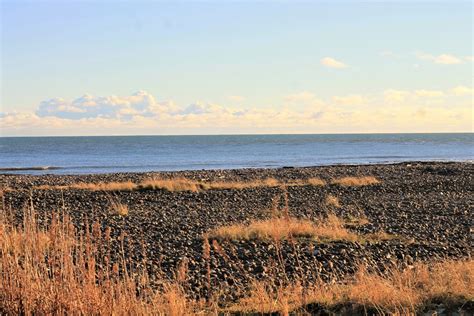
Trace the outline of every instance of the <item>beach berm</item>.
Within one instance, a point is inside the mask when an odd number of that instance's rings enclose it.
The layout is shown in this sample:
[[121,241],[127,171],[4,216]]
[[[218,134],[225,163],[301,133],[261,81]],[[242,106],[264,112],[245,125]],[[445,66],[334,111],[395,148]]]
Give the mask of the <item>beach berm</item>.
[[[107,276],[117,282],[122,277],[139,287],[182,298],[186,313],[243,312],[336,312],[350,314],[367,311],[384,312],[459,311],[472,312],[472,243],[471,239],[474,165],[470,163],[410,162],[397,164],[357,165],[270,169],[247,169],[84,175],[0,175],[2,190],[2,249],[0,263],[12,253],[23,259],[20,251],[34,246],[37,252],[48,254],[44,265],[53,265],[59,275],[67,275],[57,254],[72,250],[72,258],[85,249],[94,249],[84,255],[95,259],[85,266],[96,265],[93,275],[101,280]],[[7,298],[15,301],[1,305],[5,312],[20,311],[25,290]],[[26,243],[21,234],[26,228],[32,236],[37,234],[36,243]],[[55,248],[65,235],[68,240],[79,240],[67,247]],[[70,262],[72,272],[81,261],[77,258]],[[7,282],[2,290],[8,294],[14,285]],[[366,292],[372,282],[378,294]],[[66,302],[59,302],[65,311],[73,307]],[[160,295],[161,308],[171,308]],[[73,248],[84,242],[91,243],[91,247]],[[113,303],[108,311],[104,306],[103,312],[120,309]],[[57,223],[67,223],[68,230],[58,234],[64,227]],[[450,268],[451,280],[441,271]],[[40,311],[32,300],[32,310]],[[19,258],[18,268],[26,265]],[[49,271],[44,277],[54,278]]]

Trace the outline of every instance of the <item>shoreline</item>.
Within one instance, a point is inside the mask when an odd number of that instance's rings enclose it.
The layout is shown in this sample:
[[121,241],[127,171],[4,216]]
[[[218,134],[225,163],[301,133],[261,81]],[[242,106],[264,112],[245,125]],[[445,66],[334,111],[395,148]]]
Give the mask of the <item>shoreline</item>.
[[[258,172],[268,170],[291,169],[308,169],[317,168],[340,167],[354,167],[379,166],[413,164],[474,164],[474,157],[473,159],[455,160],[445,160],[441,159],[425,160],[388,161],[384,162],[347,163],[332,163],[312,165],[306,165],[302,166],[292,165],[273,166],[265,167],[258,166],[252,167],[221,168],[199,169],[182,169],[164,170],[126,171],[98,172],[84,173],[47,173],[51,170],[76,169],[85,167],[42,166],[20,167],[4,167],[0,168],[0,176],[95,176],[93,175],[99,176],[119,174],[143,174],[162,173],[166,174],[173,173],[204,172],[210,172],[238,170],[251,170]],[[38,174],[28,173],[14,173],[19,171],[44,171],[45,173]],[[110,168],[113,166],[104,166],[104,168]]]

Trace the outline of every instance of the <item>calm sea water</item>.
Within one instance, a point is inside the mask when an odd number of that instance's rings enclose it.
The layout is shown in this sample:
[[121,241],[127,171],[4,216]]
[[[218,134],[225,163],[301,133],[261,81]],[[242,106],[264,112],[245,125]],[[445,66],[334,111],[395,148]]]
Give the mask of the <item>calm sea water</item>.
[[[206,136],[127,136],[105,137],[30,137],[0,138],[0,173],[17,173],[40,174],[48,173],[70,174],[121,172],[134,172],[160,170],[183,170],[258,167],[306,166],[336,164],[358,164],[437,160],[446,161],[472,161],[474,156],[474,133],[463,134],[383,134],[319,135],[238,135]],[[13,168],[17,170],[6,170]]]

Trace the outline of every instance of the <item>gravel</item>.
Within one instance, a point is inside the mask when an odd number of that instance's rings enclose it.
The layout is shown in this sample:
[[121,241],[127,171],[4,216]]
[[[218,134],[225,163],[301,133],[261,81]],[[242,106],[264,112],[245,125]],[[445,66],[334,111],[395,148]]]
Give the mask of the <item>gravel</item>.
[[[77,228],[84,229],[84,219],[101,222],[102,228],[112,227],[113,244],[119,257],[119,235],[126,233],[125,255],[139,265],[144,262],[154,281],[159,282],[158,272],[163,272],[171,279],[179,265],[186,263],[188,268],[187,279],[191,292],[197,296],[208,294],[209,286],[222,289],[223,300],[234,299],[242,295],[238,291],[255,279],[283,281],[289,279],[297,279],[307,282],[320,278],[328,281],[354,273],[360,264],[367,264],[371,269],[382,272],[390,265],[409,266],[416,262],[470,257],[473,249],[472,220],[474,164],[470,163],[410,162],[409,163],[374,165],[349,165],[297,168],[223,170],[85,175],[0,175],[0,186],[11,188],[3,193],[4,212],[12,210],[16,220],[20,223],[25,206],[32,204],[44,222],[56,211],[68,210]],[[373,176],[380,180],[379,184],[357,187],[346,187],[330,184],[323,186],[293,186],[288,188],[289,211],[292,216],[308,219],[316,219],[332,211],[342,218],[367,217],[368,224],[351,227],[353,231],[364,234],[382,231],[402,238],[362,244],[347,242],[320,243],[306,239],[278,243],[258,240],[220,242],[217,248],[211,243],[211,254],[209,262],[203,254],[203,234],[219,226],[252,221],[269,217],[273,199],[282,195],[282,189],[277,187],[211,190],[200,192],[169,192],[162,190],[109,192],[78,190],[40,190],[32,188],[41,185],[65,185],[80,182],[138,181],[157,176],[164,178],[183,177],[206,181],[247,181],[272,177],[282,180],[301,179],[317,177],[327,181],[338,177],[353,176]],[[130,213],[123,218],[110,212],[110,197],[128,205]],[[328,194],[339,198],[341,207],[329,209],[324,202]],[[206,276],[208,262],[210,266],[210,285]],[[282,208],[285,201],[281,197],[279,203]]]

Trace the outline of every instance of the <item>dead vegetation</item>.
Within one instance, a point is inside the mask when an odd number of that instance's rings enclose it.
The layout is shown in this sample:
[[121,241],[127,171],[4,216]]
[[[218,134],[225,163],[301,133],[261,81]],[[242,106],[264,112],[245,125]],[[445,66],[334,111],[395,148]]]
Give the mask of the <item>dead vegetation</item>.
[[[237,240],[244,239],[248,240],[253,239],[262,239],[279,240],[293,238],[311,238],[315,239],[320,238],[329,238],[328,230],[332,231],[327,224],[317,226],[311,221],[292,218],[274,218],[270,219],[252,222],[248,225],[238,224],[220,227],[210,232],[208,237],[211,239],[228,240]],[[352,238],[353,236],[344,232],[344,237]],[[333,239],[335,235],[340,232],[333,234],[331,233]]]
[[[10,223],[4,213],[0,213],[0,314],[62,314],[205,315],[225,314],[230,312],[257,313],[277,312],[284,315],[292,311],[303,313],[315,303],[334,311],[342,306],[372,310],[380,313],[413,314],[433,302],[446,304],[446,306],[457,306],[474,299],[474,261],[470,259],[463,261],[450,261],[427,264],[416,264],[405,271],[393,268],[383,275],[368,272],[363,266],[354,277],[330,283],[320,281],[304,285],[300,282],[279,284],[254,280],[251,288],[243,289],[247,294],[242,300],[226,305],[219,304],[212,295],[207,299],[191,299],[186,292],[186,269],[183,264],[179,267],[174,280],[164,280],[159,290],[154,288],[146,271],[133,268],[122,249],[119,261],[111,262],[111,232],[109,228],[101,229],[100,223],[84,224],[85,231],[78,233],[67,214],[54,215],[48,227],[41,227],[33,210],[24,213],[23,225],[18,226]],[[313,232],[314,226],[290,226],[293,234]],[[340,222],[334,218],[329,220],[328,227]]]
[[256,180],[245,182],[228,181],[216,182],[210,182],[198,181],[182,178],[175,179],[153,179],[147,180],[139,184],[138,189],[163,189],[171,192],[182,191],[190,191],[195,192],[207,190],[222,189],[237,189],[237,190],[249,188],[264,187],[276,187],[282,184],[279,181],[273,178],[269,178],[261,180]]
[[90,230],[85,222],[86,231],[83,235],[77,232],[68,216],[54,216],[48,228],[44,229],[39,227],[34,212],[30,211],[25,214],[23,225],[19,227],[9,223],[5,217],[0,217],[0,314],[14,315],[19,314],[61,315],[68,314],[80,315],[125,314],[142,315],[146,314],[175,315],[193,314],[198,308],[198,302],[187,300],[181,286],[177,283],[165,283],[162,291],[156,292],[151,289],[146,271],[132,271],[125,254],[121,254],[122,259],[115,263],[111,263],[110,230],[101,233],[99,222],[91,226]]
[[306,180],[309,185],[316,186],[322,186],[326,185],[326,182],[324,180],[317,178],[310,178]]
[[331,183],[343,186],[364,186],[376,184],[380,183],[380,181],[376,178],[372,176],[364,176],[362,177],[345,177],[332,180]]
[[69,185],[56,185],[58,186],[50,185],[43,185],[35,187],[35,189],[42,190],[50,190],[57,189],[61,190],[74,189],[84,190],[99,191],[131,191],[136,189],[137,185],[130,181],[125,182],[109,182],[105,183],[101,182],[97,183],[76,183]]
[[118,198],[111,196],[108,197],[108,198],[110,206],[110,210],[112,214],[115,214],[123,217],[128,215],[129,209],[127,204],[121,202]]
[[[62,190],[73,189],[97,191],[123,191],[146,190],[164,190],[172,192],[187,191],[196,192],[208,190],[229,189],[234,189],[238,190],[250,188],[288,186],[322,186],[327,185],[325,181],[319,178],[298,179],[286,181],[279,180],[274,178],[269,178],[257,180],[241,181],[200,181],[184,178],[172,178],[168,179],[158,178],[152,178],[136,183],[130,181],[120,182],[77,183],[66,185],[59,185],[55,186],[49,185],[42,185],[34,187],[34,189],[45,190],[61,189]],[[330,183],[345,186],[362,186],[380,183],[375,177],[365,176],[367,177],[347,177],[331,180]]]
[[210,239],[225,240],[250,240],[254,239],[269,240],[279,240],[295,238],[307,238],[323,242],[339,241],[360,242],[374,242],[396,238],[396,236],[381,232],[371,234],[359,235],[352,232],[345,227],[348,224],[334,214],[329,214],[327,217],[316,222],[288,217],[276,217],[265,220],[260,220],[251,222],[247,225],[241,224],[237,224],[219,227],[209,232],[205,237]]
[[332,195],[328,195],[325,200],[325,202],[326,206],[338,208],[342,207],[341,206],[339,199],[336,196]]
[[172,192],[187,191],[196,192],[208,190],[227,189],[234,189],[238,190],[242,189],[262,187],[295,186],[303,186],[305,185],[320,186],[326,185],[323,180],[316,178],[311,178],[303,180],[292,180],[286,182],[272,178],[268,178],[259,180],[243,181],[214,181],[212,182],[200,181],[184,178],[177,178],[167,179],[155,178],[145,180],[139,183],[134,183],[129,181],[125,182],[121,182],[77,183],[69,185],[59,186],[43,185],[35,187],[35,189],[43,190],[52,189],[73,189],[99,191],[122,191],[145,190],[164,190]]
[[346,306],[346,314],[354,314],[359,307],[361,314],[367,314],[367,310],[372,310],[372,313],[383,314],[412,315],[433,303],[443,303],[447,306],[460,306],[474,298],[474,261],[469,259],[464,261],[450,261],[427,264],[418,263],[407,269],[401,270],[394,268],[390,269],[388,273],[382,276],[374,273],[370,273],[362,266],[353,278],[337,283],[327,283],[320,281],[310,286],[299,283],[282,286],[274,286],[266,282],[255,282],[252,289],[247,297],[228,309],[230,311],[265,313],[277,312],[281,314],[288,314],[288,312],[298,310],[302,312],[313,304],[320,304],[330,310],[336,310]]

